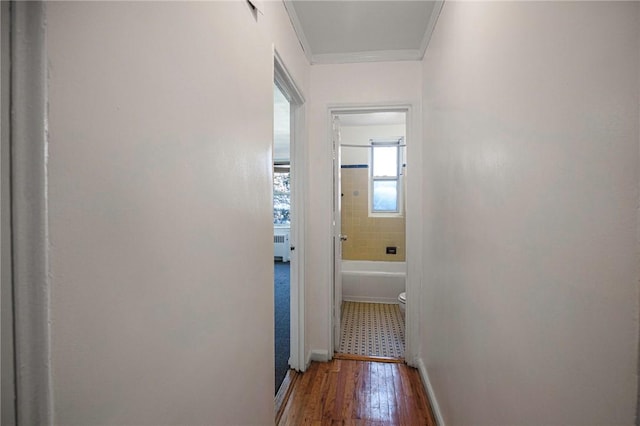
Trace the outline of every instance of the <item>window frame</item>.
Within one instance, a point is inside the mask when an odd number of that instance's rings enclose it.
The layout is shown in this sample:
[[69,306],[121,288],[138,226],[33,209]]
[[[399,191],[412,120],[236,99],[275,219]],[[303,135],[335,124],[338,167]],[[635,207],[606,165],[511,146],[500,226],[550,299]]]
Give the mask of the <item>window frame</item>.
[[[404,147],[404,137],[389,138],[370,139],[369,160],[368,169],[369,167],[368,180],[369,189],[368,194],[368,209],[369,217],[402,217],[404,213],[403,210],[403,165],[404,163],[402,147]],[[396,176],[374,176],[374,152],[376,147],[396,147],[397,153]],[[387,181],[396,182],[397,189],[396,194],[396,204],[397,208],[394,210],[374,210],[373,206],[374,194],[374,182]]]

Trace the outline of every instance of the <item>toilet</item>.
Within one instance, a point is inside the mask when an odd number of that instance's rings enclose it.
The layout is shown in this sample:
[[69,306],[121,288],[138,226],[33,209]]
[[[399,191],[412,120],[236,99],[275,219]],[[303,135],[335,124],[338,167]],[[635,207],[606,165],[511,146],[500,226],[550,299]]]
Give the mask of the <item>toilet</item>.
[[402,292],[398,297],[399,307],[401,312],[403,316],[405,315],[406,305],[406,292]]

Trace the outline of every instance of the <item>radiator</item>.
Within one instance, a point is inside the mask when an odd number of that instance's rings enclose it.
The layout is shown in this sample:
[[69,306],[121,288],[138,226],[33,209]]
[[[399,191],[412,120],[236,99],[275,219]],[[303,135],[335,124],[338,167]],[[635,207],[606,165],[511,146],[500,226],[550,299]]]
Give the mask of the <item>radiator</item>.
[[290,262],[290,250],[289,233],[289,229],[276,229],[274,235],[274,258],[280,258],[284,262]]

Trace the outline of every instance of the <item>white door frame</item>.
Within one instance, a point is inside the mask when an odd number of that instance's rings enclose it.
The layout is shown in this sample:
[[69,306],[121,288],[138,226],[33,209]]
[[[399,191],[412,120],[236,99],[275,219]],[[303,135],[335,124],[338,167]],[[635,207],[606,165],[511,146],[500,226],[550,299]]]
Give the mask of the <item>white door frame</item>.
[[342,256],[342,245],[343,239],[341,217],[342,213],[341,208],[342,199],[341,190],[342,186],[341,181],[341,159],[340,120],[338,114],[334,113],[331,116],[331,134],[333,154],[333,216],[332,220],[333,230],[333,261],[332,309],[331,317],[333,339],[331,339],[332,347],[329,352],[331,358],[339,343],[341,330],[342,294],[341,260]]
[[47,183],[47,70],[45,8],[43,1],[33,2],[11,2],[11,106],[12,110],[10,144],[11,152],[12,264],[14,327],[16,410],[17,424],[53,425],[52,381],[51,376],[50,297]]
[[304,338],[304,307],[305,294],[304,290],[305,262],[305,208],[307,202],[305,186],[307,169],[306,164],[306,153],[304,96],[287,69],[282,59],[274,47],[274,81],[290,102],[291,112],[291,141],[290,145],[291,177],[291,195],[293,214],[291,215],[290,242],[292,249],[291,253],[290,308],[290,351],[289,366],[298,371],[305,371]]
[[10,30],[11,21],[10,16],[11,10],[9,2],[0,2],[0,41],[1,49],[0,68],[1,72],[0,97],[1,173],[1,233],[1,274],[2,278],[0,291],[1,333],[1,384],[0,425],[14,426],[16,422],[15,391],[15,369],[13,293],[12,260],[11,203],[10,120],[10,87],[11,83],[10,74],[11,61]]
[[[416,366],[420,350],[419,346],[420,336],[419,321],[422,274],[420,265],[422,261],[422,195],[421,191],[422,171],[422,155],[421,130],[419,126],[421,122],[415,114],[419,114],[420,110],[411,102],[394,103],[338,104],[328,106],[329,127],[328,132],[329,139],[328,143],[333,144],[333,115],[378,112],[406,112],[406,173],[405,177],[406,189],[405,231],[406,235],[406,262],[407,266],[406,287],[407,298],[406,311],[406,325],[405,336],[406,340],[405,361],[412,366]],[[327,312],[330,319],[328,331],[329,351],[329,358],[333,357],[334,349],[334,341],[335,319],[333,313],[336,308],[335,303],[335,277],[333,277],[328,290],[330,303]],[[335,155],[332,149],[330,159],[333,163],[333,174],[337,176],[336,167],[340,166],[334,159]],[[332,264],[336,263],[335,247],[332,251]],[[336,220],[335,213],[332,209],[332,222]],[[336,185],[332,189],[335,200]]]

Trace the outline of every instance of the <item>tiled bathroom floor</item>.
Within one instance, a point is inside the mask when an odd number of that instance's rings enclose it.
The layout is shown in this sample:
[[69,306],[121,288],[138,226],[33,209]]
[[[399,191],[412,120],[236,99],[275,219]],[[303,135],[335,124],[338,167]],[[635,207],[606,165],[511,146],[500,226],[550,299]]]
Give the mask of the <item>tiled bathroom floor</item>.
[[392,304],[387,304],[352,302],[345,301],[342,305],[341,334],[339,353],[366,356],[372,356],[398,358],[404,358],[405,342],[405,323],[398,305]]

